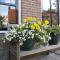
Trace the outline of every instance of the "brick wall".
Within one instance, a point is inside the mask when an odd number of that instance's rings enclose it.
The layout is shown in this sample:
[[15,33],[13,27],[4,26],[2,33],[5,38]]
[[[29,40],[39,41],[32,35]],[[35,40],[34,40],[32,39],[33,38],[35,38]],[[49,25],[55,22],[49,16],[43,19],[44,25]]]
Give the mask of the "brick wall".
[[39,20],[41,20],[41,15],[42,17],[41,12],[41,0],[21,0],[22,4],[21,6],[22,10],[21,8],[22,13],[21,11],[22,15],[22,19],[27,18],[25,17],[31,16],[35,17]]

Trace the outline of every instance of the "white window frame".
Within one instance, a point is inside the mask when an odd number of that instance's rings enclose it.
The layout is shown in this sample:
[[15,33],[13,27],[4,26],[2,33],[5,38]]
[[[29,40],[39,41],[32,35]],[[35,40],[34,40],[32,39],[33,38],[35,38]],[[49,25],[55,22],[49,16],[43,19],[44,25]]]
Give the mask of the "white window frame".
[[19,26],[17,25],[21,24],[21,0],[16,0],[16,8],[18,11],[18,24],[8,24],[8,28],[7,26],[8,30],[6,31],[0,31],[0,33],[7,33],[9,31],[9,27],[12,26]]

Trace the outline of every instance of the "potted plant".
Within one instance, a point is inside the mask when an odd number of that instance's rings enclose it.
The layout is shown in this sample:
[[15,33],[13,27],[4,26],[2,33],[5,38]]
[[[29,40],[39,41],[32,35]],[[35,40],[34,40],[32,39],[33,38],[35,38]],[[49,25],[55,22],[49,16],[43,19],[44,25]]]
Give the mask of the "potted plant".
[[6,35],[6,39],[10,41],[11,45],[13,45],[13,46],[19,43],[20,45],[20,49],[23,50],[31,50],[37,42],[38,43],[40,44],[38,45],[46,45],[48,42],[49,36],[50,38],[49,33],[46,32],[48,31],[46,31],[49,26],[48,24],[50,23],[46,20],[45,19],[43,23],[42,21],[36,19],[35,17],[28,17],[23,20],[24,22],[25,23],[21,24],[17,27],[11,27],[13,28],[9,31],[8,32]]
[[60,30],[60,26],[58,25],[51,25],[53,26],[49,28],[51,39],[50,41],[49,39],[49,44],[52,45],[56,45],[57,44],[59,40]]
[[26,41],[24,41],[22,47],[21,45],[21,50],[31,50],[37,42],[38,43],[41,45],[45,44],[43,45],[47,44],[49,37],[49,35],[46,30],[48,27],[49,22],[46,20],[43,22],[39,20],[38,20],[34,17],[29,17],[27,18],[26,18],[23,20],[24,22],[25,23],[20,25],[20,29],[22,30],[22,35],[25,35],[21,38],[25,38]]

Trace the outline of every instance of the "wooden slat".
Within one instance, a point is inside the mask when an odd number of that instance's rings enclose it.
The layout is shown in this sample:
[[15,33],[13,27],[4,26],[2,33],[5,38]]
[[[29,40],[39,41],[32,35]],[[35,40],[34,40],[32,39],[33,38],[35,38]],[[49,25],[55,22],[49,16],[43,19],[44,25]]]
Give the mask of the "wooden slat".
[[60,45],[52,45],[50,46],[43,47],[41,48],[35,49],[28,51],[21,51],[20,53],[20,57],[28,56],[31,55],[39,53],[46,51],[48,51],[60,48]]

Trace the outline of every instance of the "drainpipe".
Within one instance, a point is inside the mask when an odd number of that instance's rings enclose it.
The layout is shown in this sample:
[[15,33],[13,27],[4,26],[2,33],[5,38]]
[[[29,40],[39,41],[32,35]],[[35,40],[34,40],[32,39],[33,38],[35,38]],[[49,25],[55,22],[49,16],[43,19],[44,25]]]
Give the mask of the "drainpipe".
[[57,0],[58,8],[58,24],[60,24],[60,0]]
[[50,24],[52,27],[52,20],[51,9],[51,0],[50,1],[50,18],[51,22],[50,20]]

